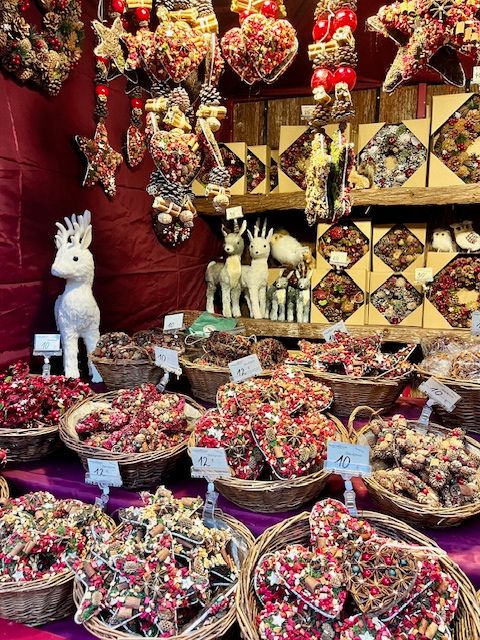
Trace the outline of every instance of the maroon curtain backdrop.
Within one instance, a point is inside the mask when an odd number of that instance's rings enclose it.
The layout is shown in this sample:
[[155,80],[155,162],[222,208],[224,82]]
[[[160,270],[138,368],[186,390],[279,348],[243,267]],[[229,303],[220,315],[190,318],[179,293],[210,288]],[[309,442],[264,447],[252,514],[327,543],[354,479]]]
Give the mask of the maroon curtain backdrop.
[[[48,98],[37,91],[17,84],[4,72],[0,76],[0,365],[30,354],[33,333],[55,331],[53,311],[54,300],[63,287],[63,281],[50,276],[50,266],[55,254],[54,241],[55,221],[86,208],[92,210],[94,238],[92,248],[96,264],[95,294],[101,310],[101,330],[136,330],[153,325],[163,313],[179,308],[202,308],[204,301],[203,277],[206,264],[222,252],[219,236],[214,229],[218,223],[199,218],[189,241],[176,250],[165,249],[157,240],[152,230],[150,212],[151,199],[144,190],[153,164],[147,157],[139,168],[132,170],[123,164],[117,176],[117,197],[110,202],[99,187],[81,188],[81,181],[84,164],[71,140],[75,134],[92,135],[94,130],[93,57],[93,36],[89,21],[95,16],[96,2],[83,2],[86,37],[82,59],[56,98]],[[111,145],[120,151],[129,119],[129,102],[124,93],[124,80],[119,78],[111,84],[108,125]]]

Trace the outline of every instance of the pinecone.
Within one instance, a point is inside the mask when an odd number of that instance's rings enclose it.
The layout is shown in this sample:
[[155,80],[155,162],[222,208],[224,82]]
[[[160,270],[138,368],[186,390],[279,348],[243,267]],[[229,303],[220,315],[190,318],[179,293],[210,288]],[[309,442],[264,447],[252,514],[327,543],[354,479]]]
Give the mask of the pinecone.
[[315,20],[317,20],[321,17],[328,13],[336,11],[341,8],[349,8],[356,12],[357,4],[356,0],[320,0],[317,5],[314,15]]
[[228,187],[230,182],[230,176],[228,170],[224,167],[214,167],[210,172],[208,178],[209,183],[224,187]]
[[331,121],[331,112],[332,110],[331,103],[326,104],[318,104],[315,108],[311,124],[312,127],[317,130],[323,127]]
[[169,99],[169,105],[171,106],[176,105],[181,111],[185,113],[189,109],[190,105],[190,99],[188,94],[186,90],[181,87],[176,87],[171,93]]
[[217,88],[212,85],[204,84],[201,89],[199,93],[199,97],[201,104],[208,105],[220,105],[221,101],[221,97],[220,93]]
[[354,46],[348,45],[344,45],[346,46],[340,47],[335,57],[335,66],[348,65],[355,68],[358,64],[358,55],[356,51]]
[[131,124],[138,128],[141,128],[142,124],[142,111],[141,109],[133,108],[131,114]]
[[150,181],[146,189],[148,194],[154,197],[161,196],[166,200],[170,200],[179,206],[181,206],[184,201],[186,192],[187,194],[189,190],[179,184],[168,181],[158,169],[151,174]]
[[159,1],[157,0],[156,5],[158,9],[158,6],[162,6],[166,8],[169,11],[173,11],[174,9],[175,4],[174,0],[163,0]]
[[170,90],[167,83],[160,81],[152,82],[151,89],[151,94],[152,98],[163,97],[169,97],[170,94]]
[[350,99],[339,98],[335,100],[335,101],[333,106],[331,110],[331,120],[338,122],[345,121],[353,118],[355,114],[355,110],[353,104]]
[[180,10],[189,9],[191,4],[190,0],[173,0],[174,8],[174,10]]
[[43,21],[45,29],[52,31],[54,34],[59,28],[61,20],[61,15],[51,12],[45,14]]
[[108,108],[107,103],[105,100],[101,100],[97,99],[95,108],[94,113],[95,116],[98,120],[102,120],[106,118],[108,114]]

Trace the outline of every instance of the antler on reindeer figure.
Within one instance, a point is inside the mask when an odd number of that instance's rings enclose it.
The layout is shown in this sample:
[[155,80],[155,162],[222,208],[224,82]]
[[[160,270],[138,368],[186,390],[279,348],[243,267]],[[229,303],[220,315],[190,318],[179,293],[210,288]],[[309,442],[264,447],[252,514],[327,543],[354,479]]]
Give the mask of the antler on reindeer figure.
[[[51,271],[52,275],[66,279],[65,290],[55,303],[55,315],[57,327],[61,334],[64,358],[64,369],[66,377],[79,378],[78,357],[78,339],[83,338],[88,352],[95,350],[99,335],[100,311],[91,291],[94,277],[94,263],[93,256],[89,249],[92,239],[91,213],[85,210],[84,214],[64,218],[64,223],[56,223],[58,230],[54,238],[57,252]],[[98,374],[89,369],[94,381],[99,381]]]

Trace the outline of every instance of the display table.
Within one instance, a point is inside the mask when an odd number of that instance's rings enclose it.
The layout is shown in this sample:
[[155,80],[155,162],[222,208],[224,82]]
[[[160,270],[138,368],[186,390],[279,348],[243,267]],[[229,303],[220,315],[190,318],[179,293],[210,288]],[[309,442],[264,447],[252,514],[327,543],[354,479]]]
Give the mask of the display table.
[[[75,498],[92,503],[100,493],[98,487],[85,484],[84,480],[85,472],[77,456],[63,447],[51,458],[38,463],[18,464],[4,472],[13,496],[37,490],[49,491],[58,498]],[[465,572],[470,578],[477,589],[480,588],[480,519],[475,518],[460,527],[442,530],[425,530],[426,534],[436,541]],[[300,512],[302,508],[286,513],[265,514],[251,512],[236,506],[220,496],[219,507],[242,522],[258,537],[265,529],[294,514]],[[202,480],[190,479],[188,459],[183,466],[175,472],[175,479],[165,481],[168,487],[178,497],[186,496],[205,495],[206,483]],[[69,620],[48,624],[42,628],[69,640],[83,640],[93,637],[81,627]],[[107,511],[115,516],[115,512],[120,508],[140,502],[138,493],[112,487]],[[402,400],[392,413],[402,413],[412,419],[418,418],[423,401],[415,400]],[[342,498],[343,482],[337,477],[333,477],[327,486],[322,495]],[[359,490],[358,495],[358,508],[375,510],[375,505],[368,497],[365,490]],[[50,640],[47,636],[43,639],[39,636],[38,640]],[[0,639],[8,637],[0,635]]]

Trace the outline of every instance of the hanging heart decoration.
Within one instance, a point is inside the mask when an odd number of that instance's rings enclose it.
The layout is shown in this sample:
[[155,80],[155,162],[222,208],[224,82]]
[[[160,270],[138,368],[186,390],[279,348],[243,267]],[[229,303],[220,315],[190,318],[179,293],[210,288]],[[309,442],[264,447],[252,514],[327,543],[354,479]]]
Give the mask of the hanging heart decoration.
[[175,83],[181,83],[197,69],[208,53],[208,43],[201,33],[182,20],[174,22],[166,18],[162,20],[162,14],[160,14],[160,23],[155,32],[154,41],[155,56],[156,62],[164,68],[171,80]]
[[236,27],[228,31],[223,37],[221,41],[222,52],[228,64],[243,81],[249,85],[253,84],[261,79],[249,54],[240,28]]
[[148,148],[151,155],[157,168],[164,176],[168,181],[185,185],[189,185],[193,180],[200,167],[201,161],[201,156],[198,150],[197,135],[190,133],[183,133],[178,128],[171,131],[159,130],[148,138]]

